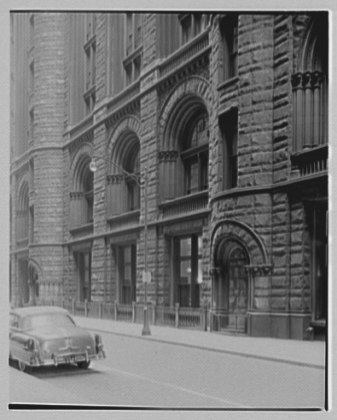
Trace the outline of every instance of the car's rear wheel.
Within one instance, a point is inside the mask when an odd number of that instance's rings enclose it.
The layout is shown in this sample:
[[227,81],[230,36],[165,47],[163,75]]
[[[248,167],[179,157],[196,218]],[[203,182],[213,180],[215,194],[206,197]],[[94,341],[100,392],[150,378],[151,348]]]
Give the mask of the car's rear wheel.
[[78,362],[77,365],[79,368],[83,369],[87,369],[89,367],[90,363],[90,361],[80,361],[82,362]]

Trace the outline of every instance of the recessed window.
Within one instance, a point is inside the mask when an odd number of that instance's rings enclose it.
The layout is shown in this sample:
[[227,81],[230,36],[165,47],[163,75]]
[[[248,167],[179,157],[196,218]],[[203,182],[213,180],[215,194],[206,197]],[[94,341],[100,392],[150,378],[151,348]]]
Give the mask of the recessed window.
[[328,271],[328,249],[327,226],[327,202],[322,202],[320,203],[316,203],[308,204],[307,212],[311,244],[311,257],[313,296],[313,321],[321,321],[325,322],[327,318],[327,303]]
[[207,189],[208,187],[208,138],[209,134],[206,114],[203,114],[198,117],[192,119],[194,121],[183,134],[183,139],[181,157],[184,166],[185,186],[185,194],[190,194]]
[[181,27],[181,38],[182,44],[186,43],[192,39],[204,30],[208,23],[208,16],[204,14],[200,13],[185,13],[179,15],[179,19]]
[[136,246],[132,244],[132,245],[121,246],[117,248],[117,267],[119,282],[119,303],[124,304],[131,304],[136,298]]
[[77,266],[78,273],[79,279],[79,299],[81,302],[85,301],[91,301],[91,251],[85,251],[83,252],[79,252],[75,253],[75,259]]
[[293,90],[293,152],[299,152],[327,144],[328,139],[328,29],[328,23],[327,16],[323,15],[312,24],[304,43],[305,47],[299,57],[299,71],[292,75],[291,79]]
[[85,57],[85,91],[84,96],[86,112],[87,114],[91,112],[94,108],[96,100],[95,88],[96,70],[96,44],[95,33],[96,23],[95,14],[89,13],[86,16],[86,44],[84,45]]
[[220,128],[222,136],[222,143],[223,157],[222,161],[223,169],[222,167],[223,187],[224,190],[236,187],[238,180],[237,150],[238,124],[238,119],[237,110],[233,110],[223,115],[220,119]]
[[220,81],[224,81],[236,76],[238,67],[238,18],[236,14],[230,14],[221,20],[220,27],[221,39],[222,41],[220,46],[221,50],[220,58],[221,60],[220,66],[221,72],[220,77]]
[[128,167],[130,175],[126,179],[127,188],[128,194],[128,211],[132,211],[140,208],[140,190],[138,178],[139,178],[140,167],[139,156],[139,152],[132,162],[132,167]]
[[202,281],[202,240],[200,235],[192,235],[187,237],[179,238],[174,238],[175,250],[175,260],[177,277],[176,278],[176,302],[183,307],[200,307],[200,285]]
[[86,174],[83,182],[84,192],[84,196],[86,201],[87,207],[87,222],[90,223],[93,221],[93,174],[89,169]]

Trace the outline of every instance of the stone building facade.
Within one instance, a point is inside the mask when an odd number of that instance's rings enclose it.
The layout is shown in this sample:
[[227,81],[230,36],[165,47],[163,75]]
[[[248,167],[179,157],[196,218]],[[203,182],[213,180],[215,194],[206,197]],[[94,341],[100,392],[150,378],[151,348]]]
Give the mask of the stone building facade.
[[248,335],[304,339],[310,329],[317,337],[325,331],[327,318],[328,242],[327,238],[328,182],[327,160],[328,156],[327,120],[328,114],[328,14],[324,12],[302,13],[53,13],[11,13],[11,189],[10,298],[13,305],[36,304],[40,300],[65,298],[126,304],[144,301],[144,271],[152,276],[147,288],[147,298],[152,304],[195,308],[205,306],[212,312],[215,330],[240,330]]

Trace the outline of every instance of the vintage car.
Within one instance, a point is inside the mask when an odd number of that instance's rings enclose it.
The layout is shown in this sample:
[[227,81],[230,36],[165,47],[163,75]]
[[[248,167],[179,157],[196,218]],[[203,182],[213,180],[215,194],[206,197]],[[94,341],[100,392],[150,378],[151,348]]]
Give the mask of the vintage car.
[[91,360],[105,357],[102,341],[100,335],[96,334],[93,335],[83,328],[77,326],[74,320],[67,310],[59,307],[49,306],[31,306],[26,307],[11,309],[10,316],[9,359],[18,363],[19,369],[23,371],[27,367],[50,366],[57,366],[63,364],[74,364],[81,368],[85,369],[89,367]]

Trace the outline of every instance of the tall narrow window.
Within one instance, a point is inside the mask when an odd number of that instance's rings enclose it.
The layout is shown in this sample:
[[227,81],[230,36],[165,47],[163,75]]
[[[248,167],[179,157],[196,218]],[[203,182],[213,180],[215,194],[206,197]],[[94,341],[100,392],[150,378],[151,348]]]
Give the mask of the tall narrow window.
[[19,192],[18,196],[17,205],[16,222],[16,226],[17,240],[28,240],[29,214],[29,190],[28,183],[24,182]]
[[88,13],[86,16],[86,42],[84,46],[85,56],[85,87],[84,98],[86,106],[86,112],[89,113],[93,110],[96,100],[95,86],[96,72],[96,40],[95,36],[96,20],[94,13]]
[[182,307],[200,307],[200,285],[202,281],[202,272],[201,259],[202,243],[201,236],[197,235],[192,235],[187,237],[174,239],[175,249],[175,260],[177,277],[176,290],[176,295],[175,300]]
[[125,246],[120,246],[118,249],[118,266],[119,288],[119,302],[123,304],[131,304],[136,298],[136,245],[127,245]]
[[127,210],[132,211],[140,208],[140,194],[139,179],[140,169],[139,152],[139,148],[138,144],[133,146],[133,150],[128,154],[126,163],[124,166],[124,170],[130,175],[126,175],[126,179],[127,193],[128,194],[127,201]]
[[88,169],[85,175],[83,183],[84,191],[84,196],[86,201],[87,213],[86,222],[90,224],[93,220],[93,173],[89,170]]
[[208,23],[208,16],[201,13],[184,13],[179,15],[179,19],[181,27],[181,41],[183,45],[203,31]]
[[142,15],[138,13],[136,13],[135,16],[135,27],[134,32],[135,46],[134,44],[135,49],[139,47],[141,45],[142,39]]
[[182,16],[180,20],[181,24],[182,36],[182,42],[183,44],[187,42],[191,39],[192,29],[192,16],[189,14],[185,14],[187,15]]
[[34,45],[34,15],[32,12],[29,19],[30,23],[29,34],[30,47],[32,48]]
[[311,27],[305,40],[303,50],[299,57],[298,72],[292,75],[293,99],[293,148],[294,152],[299,152],[327,144],[328,112],[328,95],[327,91],[328,83],[328,22],[327,15],[323,14],[318,17]]
[[133,13],[127,13],[126,16],[126,50],[128,56],[132,51],[133,49]]
[[327,202],[322,202],[319,204],[313,202],[308,211],[309,217],[309,225],[311,237],[312,264],[313,288],[313,321],[325,323],[327,316],[327,299],[328,269],[328,257],[327,222]]
[[229,79],[237,75],[237,64],[238,52],[238,16],[235,14],[229,14],[224,18],[223,18],[220,24],[220,29],[222,40],[222,46],[221,65],[222,73],[220,79],[222,81]]
[[228,189],[236,187],[238,179],[237,154],[238,121],[237,110],[233,110],[223,115],[220,119],[220,128],[222,136],[223,144],[223,189]]
[[91,251],[85,251],[83,252],[77,252],[75,256],[78,268],[79,278],[79,298],[82,302],[86,300],[89,301],[91,300]]
[[133,82],[139,79],[141,73],[142,65],[142,29],[143,15],[140,13],[127,13],[125,18],[126,36],[125,34],[126,39],[125,54],[126,58],[124,59],[123,64],[125,72],[125,84],[128,85]]
[[193,118],[193,123],[192,121],[187,126],[187,128],[183,134],[184,141],[182,145],[183,149],[181,156],[183,162],[185,175],[185,194],[189,194],[204,190],[208,188],[208,133],[207,114],[199,114],[199,116]]

